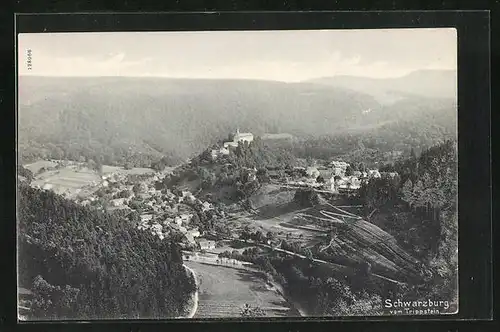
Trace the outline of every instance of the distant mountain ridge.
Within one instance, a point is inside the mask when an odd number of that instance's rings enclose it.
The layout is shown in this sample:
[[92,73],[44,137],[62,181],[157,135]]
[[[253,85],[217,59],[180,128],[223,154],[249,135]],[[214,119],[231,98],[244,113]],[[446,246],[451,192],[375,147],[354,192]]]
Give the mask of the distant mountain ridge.
[[389,103],[403,99],[406,96],[420,96],[430,98],[457,98],[457,72],[454,70],[419,70],[398,78],[373,78],[350,76],[341,75],[330,77],[325,77],[309,80],[306,82],[313,83],[339,88],[351,89],[355,91],[362,91],[367,94],[374,96],[379,102],[385,103]]

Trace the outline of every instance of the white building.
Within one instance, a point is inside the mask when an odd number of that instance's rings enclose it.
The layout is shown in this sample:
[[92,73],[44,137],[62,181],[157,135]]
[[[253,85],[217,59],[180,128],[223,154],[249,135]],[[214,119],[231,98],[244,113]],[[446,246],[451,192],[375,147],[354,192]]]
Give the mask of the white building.
[[212,160],[216,160],[218,158],[219,154],[218,155],[218,150],[212,149],[211,152],[211,156]]
[[206,250],[215,249],[215,241],[213,241],[202,239],[197,241],[200,246],[201,250]]
[[233,147],[237,147],[240,141],[241,142],[246,142],[251,143],[254,139],[254,135],[251,133],[240,133],[239,129],[239,127],[233,137],[233,141],[224,142],[224,148]]
[[368,173],[368,177],[371,178],[380,178],[381,176],[381,175],[379,171],[375,169],[376,170],[369,170]]
[[188,235],[194,237],[192,238],[200,237],[201,234],[200,234],[199,230],[195,229],[191,229],[193,230],[189,230],[187,233]]
[[329,164],[333,167],[336,168],[340,168],[346,170],[349,165],[349,164],[343,161],[333,161]]
[[180,226],[184,224],[189,224],[190,221],[193,216],[193,214],[181,214],[175,218],[175,223]]
[[306,170],[306,172],[307,176],[308,176],[315,179],[320,175],[320,173],[317,168],[313,167],[308,167]]
[[116,198],[118,199],[114,199],[110,201],[110,204],[115,207],[123,206],[125,202],[125,198]]
[[53,187],[53,185],[48,183],[45,183],[42,188],[44,190],[51,190]]
[[203,202],[202,205],[202,211],[204,212],[212,209],[212,205],[208,202]]
[[224,142],[223,146],[227,149],[227,148],[232,147],[236,148],[238,146],[238,142]]
[[[222,155],[229,155],[230,153],[229,149],[227,147],[229,146],[226,143],[233,143],[235,142],[227,142],[225,143],[224,142],[224,147],[221,148],[217,150],[218,149],[212,149],[211,152],[211,157],[214,161]],[[234,144],[236,144],[237,147],[237,143]]]
[[389,172],[385,175],[388,175],[386,176],[392,179],[396,178],[398,175],[398,173],[396,172]]
[[175,222],[175,220],[171,218],[167,218],[163,221],[163,225],[167,225],[171,224]]
[[345,173],[345,169],[338,167],[334,167],[332,173],[337,176],[343,176]]
[[241,141],[250,143],[251,142],[254,140],[254,137],[252,133],[240,133],[238,128],[235,135],[233,139],[233,142],[239,142]]
[[152,220],[153,216],[152,214],[144,214],[140,216],[142,222],[146,222]]

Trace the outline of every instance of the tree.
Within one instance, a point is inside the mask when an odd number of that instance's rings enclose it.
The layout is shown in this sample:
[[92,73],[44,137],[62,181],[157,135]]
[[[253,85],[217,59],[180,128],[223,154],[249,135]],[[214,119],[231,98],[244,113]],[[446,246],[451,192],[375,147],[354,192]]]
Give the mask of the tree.
[[146,185],[143,183],[137,183],[133,186],[132,190],[135,195],[137,195],[145,192],[147,189]]
[[413,200],[413,185],[411,179],[409,179],[403,184],[402,191],[402,197],[404,201],[411,205],[411,204]]
[[244,229],[241,233],[239,238],[242,240],[246,241],[250,239],[251,239],[251,233],[246,229]]
[[269,241],[273,241],[276,237],[276,236],[272,231],[268,231],[266,234],[266,239]]
[[18,175],[23,176],[27,179],[28,183],[31,183],[34,178],[34,176],[32,172],[24,167],[20,165],[18,165],[17,170]]
[[132,192],[129,192],[131,191],[125,189],[121,191],[116,194],[116,198],[128,198],[132,196]]
[[411,147],[410,152],[410,159],[412,160],[416,160],[417,158],[415,151],[413,147]]
[[256,174],[258,181],[262,183],[266,183],[270,181],[269,173],[267,169],[265,168],[260,168],[257,172]]
[[32,308],[34,315],[40,317],[51,318],[58,314],[63,316],[69,314],[66,312],[56,312],[61,308],[65,308],[65,311],[69,310],[76,300],[76,298],[80,290],[67,285],[63,288],[59,286],[54,286],[50,284],[39,274],[33,281],[32,289],[34,297],[32,304]]
[[231,253],[231,256],[229,256],[233,259],[239,259],[241,255],[240,254],[237,250],[233,250]]
[[358,171],[362,172],[366,172],[367,170],[365,163],[361,162],[358,165]]
[[213,187],[217,179],[216,180],[215,174],[214,174],[203,167],[199,167],[198,171],[198,175],[200,179],[202,188],[204,189],[208,189]]
[[307,259],[312,261],[314,258],[312,253],[310,249],[306,248],[305,250],[304,248],[304,257],[305,255]]
[[354,172],[352,167],[350,165],[348,166],[347,167],[345,173],[346,176],[352,176]]

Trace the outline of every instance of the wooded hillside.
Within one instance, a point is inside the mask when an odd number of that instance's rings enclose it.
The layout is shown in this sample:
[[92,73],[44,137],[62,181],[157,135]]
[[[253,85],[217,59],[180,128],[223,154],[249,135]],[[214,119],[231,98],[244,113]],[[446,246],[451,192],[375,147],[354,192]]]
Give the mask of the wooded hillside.
[[19,286],[31,290],[34,294],[31,306],[30,319],[107,319],[130,318],[172,318],[180,315],[187,302],[188,296],[194,289],[194,281],[188,277],[182,263],[182,258],[178,246],[167,239],[162,241],[147,232],[137,230],[131,222],[125,218],[80,206],[51,192],[35,190],[22,183],[19,189],[18,217],[19,255]]

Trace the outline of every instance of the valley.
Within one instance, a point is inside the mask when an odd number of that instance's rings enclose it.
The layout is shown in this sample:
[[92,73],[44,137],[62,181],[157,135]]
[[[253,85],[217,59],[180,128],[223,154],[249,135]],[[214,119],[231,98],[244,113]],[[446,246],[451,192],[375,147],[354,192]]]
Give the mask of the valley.
[[[47,297],[45,283],[82,289],[82,296],[57,295],[75,306],[66,313],[74,316],[77,308],[93,318],[102,305],[115,316],[137,311],[144,317],[162,317],[162,312],[180,319],[204,319],[209,318],[386,315],[382,300],[400,294],[419,300],[425,293],[450,298],[456,296],[455,231],[456,205],[456,103],[446,92],[441,99],[422,90],[412,94],[399,91],[395,100],[379,99],[395,92],[381,83],[376,91],[358,87],[357,80],[286,83],[251,80],[207,80],[140,78],[115,79],[117,78],[23,78],[21,91],[18,184],[25,196],[22,207],[26,234],[20,234],[26,255],[36,251],[59,272],[70,266],[77,270],[68,277],[56,277],[38,263],[23,276],[22,287],[42,298]],[[105,290],[109,282],[117,289],[123,283],[130,297],[115,300]],[[22,305],[26,311],[56,314],[55,305],[36,308]],[[129,276],[123,266],[142,268],[140,280]],[[172,292],[173,299],[151,296],[156,288]],[[415,83],[408,82],[399,86],[411,90]],[[34,198],[44,210],[27,203]],[[428,73],[407,78],[424,80]],[[118,244],[129,256],[113,250]],[[167,270],[168,281],[156,274]],[[154,260],[145,259],[150,251],[156,255]],[[106,298],[106,305],[98,303],[99,296]],[[87,281],[97,277],[97,284]],[[93,306],[84,304],[90,298]],[[163,252],[170,256],[164,261]]]

